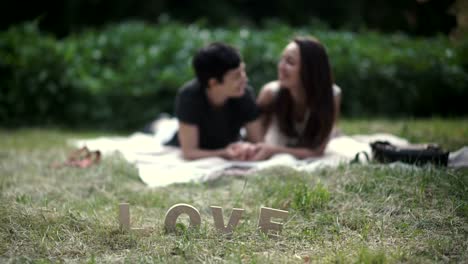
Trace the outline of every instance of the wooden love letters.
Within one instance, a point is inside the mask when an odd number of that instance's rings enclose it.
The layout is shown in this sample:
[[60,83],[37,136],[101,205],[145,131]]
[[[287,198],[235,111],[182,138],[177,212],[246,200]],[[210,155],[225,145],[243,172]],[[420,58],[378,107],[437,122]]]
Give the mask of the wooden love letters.
[[[172,206],[166,213],[164,222],[164,226],[167,232],[174,232],[176,229],[176,223],[179,216],[185,214],[189,216],[190,226],[192,228],[201,226],[201,216],[199,212],[196,208],[188,204],[180,203]],[[259,216],[258,225],[259,230],[266,234],[271,231],[278,232],[282,231],[283,224],[286,220],[288,215],[288,211],[265,207],[261,207]],[[231,215],[227,224],[224,223],[223,208],[218,206],[210,206],[214,222],[214,225],[217,230],[222,233],[228,234],[232,233],[235,228],[239,223],[245,209],[237,208],[233,208]],[[119,219],[120,227],[124,230],[132,230],[130,222],[130,211],[128,203],[121,203],[119,206]],[[284,222],[277,222],[272,220],[280,219]]]

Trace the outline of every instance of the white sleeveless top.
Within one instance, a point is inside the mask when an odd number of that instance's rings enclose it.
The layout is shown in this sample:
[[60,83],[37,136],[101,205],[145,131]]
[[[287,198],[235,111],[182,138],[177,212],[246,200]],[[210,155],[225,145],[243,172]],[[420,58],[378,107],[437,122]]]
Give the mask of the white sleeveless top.
[[[293,146],[298,144],[298,138],[290,137],[286,135],[281,132],[279,127],[277,118],[274,115],[271,120],[270,124],[265,135],[265,143],[280,146]],[[299,134],[303,133],[305,129],[306,123],[310,115],[310,111],[308,108],[303,119],[301,122],[294,122],[295,129]],[[341,88],[335,84],[333,84],[333,93],[334,97],[341,95]],[[275,93],[279,91],[279,86],[276,86],[273,91]]]

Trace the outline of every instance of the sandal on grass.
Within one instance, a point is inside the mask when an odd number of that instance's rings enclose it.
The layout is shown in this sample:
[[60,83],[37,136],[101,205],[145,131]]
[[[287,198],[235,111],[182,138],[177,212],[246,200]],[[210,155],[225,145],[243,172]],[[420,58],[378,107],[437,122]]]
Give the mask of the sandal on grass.
[[71,167],[86,168],[90,167],[91,165],[99,163],[101,159],[101,153],[99,150],[95,151],[89,151],[89,149],[85,146],[81,148],[73,151],[69,154],[69,155],[66,161],[62,163],[55,163],[50,166],[53,168],[59,168],[67,166]]

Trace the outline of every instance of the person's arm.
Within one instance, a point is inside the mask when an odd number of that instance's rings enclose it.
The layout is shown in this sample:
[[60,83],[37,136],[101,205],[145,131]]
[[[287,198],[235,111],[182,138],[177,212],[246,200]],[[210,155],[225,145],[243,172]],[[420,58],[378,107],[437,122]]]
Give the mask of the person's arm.
[[[262,160],[270,158],[273,155],[280,153],[286,153],[292,155],[298,159],[302,159],[312,157],[318,157],[323,155],[329,140],[329,138],[318,147],[314,149],[307,148],[301,147],[287,147],[268,144],[257,144],[258,150],[251,160]],[[275,90],[278,89],[278,85],[279,85],[277,81],[272,81],[274,82],[267,83],[262,89],[257,100],[257,104],[261,107],[264,107],[272,102],[274,99]],[[335,110],[334,125],[337,123],[339,116],[341,100],[341,90],[336,94],[334,94],[334,106]],[[267,129],[271,118],[263,114],[261,118],[263,127],[263,135],[265,135]]]
[[216,157],[230,158],[227,148],[215,150],[209,150],[201,149],[199,144],[199,133],[200,133],[198,125],[203,114],[203,110],[204,108],[201,102],[203,101],[202,95],[199,94],[198,90],[193,88],[198,84],[195,81],[191,81],[179,90],[179,92],[176,98],[175,111],[179,126],[178,133],[179,145],[184,159],[191,160],[209,157]]
[[[265,109],[273,102],[274,98],[275,90],[277,89],[278,85],[278,81],[273,81],[264,85],[261,90],[257,98],[256,103],[260,109]],[[271,120],[271,118],[270,113],[265,113],[263,110],[262,112],[259,119],[260,119],[260,128],[262,140],[263,141]]]
[[335,84],[334,83],[333,90],[334,116],[333,125],[331,133],[331,137],[335,137],[341,134],[341,133],[338,127],[339,117],[340,119],[341,103],[341,99],[342,97],[341,92],[341,88]]
[[334,110],[335,114],[334,119],[334,124],[336,125],[340,116],[341,104],[341,90],[340,92],[334,95]]
[[254,143],[262,142],[263,140],[263,129],[261,124],[261,120],[262,119],[258,118],[255,120],[250,122],[245,125],[246,132],[246,136],[248,141]]
[[209,157],[220,157],[229,159],[233,158],[233,154],[231,153],[229,148],[220,149],[214,150],[205,150],[199,148],[199,131],[197,126],[185,123],[179,121],[179,129],[178,136],[183,158],[188,160],[192,160]]
[[262,160],[267,159],[276,154],[281,153],[286,153],[294,156],[299,159],[303,159],[311,157],[318,157],[323,155],[327,143],[322,144],[318,149],[312,149],[300,147],[296,148],[290,147],[286,147],[274,145],[266,144],[257,144],[258,150],[251,160]]

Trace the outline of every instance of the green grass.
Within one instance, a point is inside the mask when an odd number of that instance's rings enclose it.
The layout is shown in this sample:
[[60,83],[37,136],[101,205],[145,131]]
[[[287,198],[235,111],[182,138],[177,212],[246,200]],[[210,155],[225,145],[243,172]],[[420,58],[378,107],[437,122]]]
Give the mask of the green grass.
[[[135,168],[118,155],[106,157],[101,164],[84,170],[72,168],[53,169],[48,166],[55,161],[63,161],[71,148],[67,143],[67,139],[94,137],[101,134],[41,129],[0,130],[0,262],[29,263],[68,262],[92,263],[101,262],[171,262],[198,262],[303,263],[307,261],[323,263],[387,263],[468,262],[468,171],[430,167],[393,166],[374,164],[363,165],[355,164],[309,173],[300,173],[285,167],[270,168],[244,178],[226,176],[216,181],[199,184],[177,184],[162,188],[149,188],[140,182]],[[340,125],[345,133],[364,133],[387,132],[408,138],[414,142],[436,142],[452,150],[468,145],[468,119],[447,120],[431,119],[427,120],[343,120]],[[199,209],[203,223],[199,230],[188,230],[178,235],[164,233],[163,222],[167,209],[177,203],[188,203]],[[260,206],[289,210],[289,216],[280,237],[267,237],[256,231]],[[234,206],[246,209],[241,222],[231,237],[220,236],[214,229],[209,205],[223,206],[226,216]],[[132,227],[144,227],[148,231],[127,233],[119,230],[117,216],[118,204],[123,201],[130,202]]]

